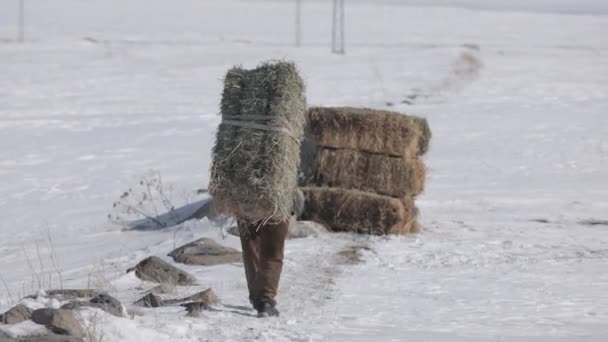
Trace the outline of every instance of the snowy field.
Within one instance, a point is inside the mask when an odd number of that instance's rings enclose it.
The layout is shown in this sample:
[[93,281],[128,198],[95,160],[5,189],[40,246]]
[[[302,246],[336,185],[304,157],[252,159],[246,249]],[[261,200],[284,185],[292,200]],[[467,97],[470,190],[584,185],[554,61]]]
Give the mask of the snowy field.
[[[179,308],[145,309],[132,319],[103,318],[104,341],[608,341],[608,4],[601,0],[441,1],[347,0],[346,55],[330,55],[331,1],[303,1],[303,47],[293,47],[293,1],[171,0],[26,0],[26,43],[16,44],[17,0],[3,0],[0,7],[0,313],[41,287],[100,287],[130,306],[149,285],[124,271],[148,255],[165,256],[174,246],[205,236],[239,249],[239,240],[205,220],[190,221],[173,228],[151,232],[126,232],[107,220],[115,200],[152,170],[160,173],[176,205],[197,200],[196,189],[206,187],[224,72],[237,63],[251,68],[264,59],[296,60],[306,81],[309,105],[348,105],[386,108],[428,117],[434,135],[426,160],[429,170],[426,193],[417,201],[421,211],[422,233],[404,237],[373,237],[339,234],[288,241],[279,301],[280,318],[260,320],[239,306],[248,306],[243,266],[183,267],[197,276],[203,289],[212,286],[227,307],[191,319]],[[339,253],[354,246],[364,246],[361,264],[344,263]]]

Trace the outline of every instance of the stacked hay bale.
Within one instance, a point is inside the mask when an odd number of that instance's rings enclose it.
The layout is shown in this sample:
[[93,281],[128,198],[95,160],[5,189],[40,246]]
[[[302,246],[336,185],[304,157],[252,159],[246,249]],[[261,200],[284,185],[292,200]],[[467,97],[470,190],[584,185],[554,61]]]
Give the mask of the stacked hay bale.
[[226,74],[221,106],[222,121],[218,129],[214,148],[209,190],[214,199],[215,207],[219,213],[235,216],[243,221],[253,223],[262,221],[275,222],[286,220],[291,216],[293,196],[297,186],[297,171],[300,163],[299,152],[304,128],[306,105],[304,91],[304,84],[294,64],[285,62],[263,64],[254,70],[248,70],[238,67],[233,68]]
[[385,234],[404,234],[418,231],[417,219],[418,212],[413,199],[424,191],[425,165],[419,157],[425,154],[428,150],[431,133],[426,119],[392,112],[360,108],[326,108],[316,107],[308,110],[307,145],[303,149],[303,170],[299,182],[306,199],[306,207],[302,218],[322,223],[336,231],[347,231],[380,235]]

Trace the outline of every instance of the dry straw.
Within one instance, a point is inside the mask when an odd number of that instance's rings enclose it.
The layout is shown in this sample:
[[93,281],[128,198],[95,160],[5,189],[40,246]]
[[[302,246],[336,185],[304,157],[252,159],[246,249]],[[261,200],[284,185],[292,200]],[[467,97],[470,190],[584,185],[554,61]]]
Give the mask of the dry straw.
[[313,107],[307,112],[308,125],[307,134],[317,145],[339,149],[348,149],[408,158],[413,158],[427,152],[431,134],[426,119],[412,116],[407,116],[399,113],[365,108],[337,107]]
[[334,231],[359,233],[379,235],[390,234],[405,234],[417,231],[418,227],[416,222],[418,211],[411,198],[398,199],[355,190],[347,190],[338,188],[304,187],[302,190],[306,199],[306,209],[302,219],[318,222],[324,224]]
[[254,223],[262,221],[276,222],[288,219],[291,215],[294,193],[297,183],[297,171],[300,161],[299,154],[300,144],[303,134],[306,107],[304,82],[299,75],[295,64],[287,62],[263,63],[253,71],[237,67],[230,69],[225,78],[223,95],[221,103],[222,121],[218,129],[214,148],[209,190],[214,199],[218,212],[234,216],[243,221]]
[[418,159],[409,159],[342,149],[333,149],[316,147],[313,160],[304,171],[304,184],[318,186],[338,187],[372,192],[382,195],[399,198],[416,196],[424,191],[425,167],[423,162]]

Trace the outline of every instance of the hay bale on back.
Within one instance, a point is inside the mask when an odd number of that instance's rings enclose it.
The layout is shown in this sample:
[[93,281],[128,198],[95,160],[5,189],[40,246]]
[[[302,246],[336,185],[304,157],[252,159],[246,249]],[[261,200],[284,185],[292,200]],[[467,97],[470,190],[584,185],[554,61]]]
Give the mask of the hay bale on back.
[[303,136],[304,117],[306,106],[304,92],[304,84],[294,64],[285,62],[264,63],[254,70],[248,70],[238,67],[231,69],[226,76],[221,104],[222,120],[217,132],[213,155],[209,190],[219,213],[235,216],[244,221],[255,222],[266,220],[273,222],[288,219],[291,214],[293,197],[297,184],[297,174],[300,143]]
[[337,187],[372,192],[382,195],[399,198],[416,196],[424,191],[425,171],[424,163],[418,159],[408,159],[377,154],[341,149],[340,150],[317,147],[312,161],[304,172],[304,184],[310,186],[318,186]]
[[[317,145],[339,149],[349,149],[408,158],[412,158],[427,151],[430,137],[430,130],[425,131],[425,125],[428,130],[428,124],[425,119],[409,116],[394,112],[363,108],[341,107],[314,107],[309,109],[307,116],[308,121],[307,134]],[[428,134],[428,138],[423,137],[424,133]]]
[[379,235],[390,234],[405,234],[417,231],[417,225],[416,220],[418,213],[412,199],[398,199],[355,190],[347,190],[339,188],[306,187],[302,189],[306,199],[306,207],[302,219],[317,222],[325,225],[334,231],[359,233]]

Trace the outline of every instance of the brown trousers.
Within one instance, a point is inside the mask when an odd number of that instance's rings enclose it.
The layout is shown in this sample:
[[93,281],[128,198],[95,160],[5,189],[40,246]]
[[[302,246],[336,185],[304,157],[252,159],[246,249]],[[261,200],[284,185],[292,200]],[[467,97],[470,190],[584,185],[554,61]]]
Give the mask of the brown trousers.
[[285,221],[275,224],[246,224],[239,221],[238,223],[241,239],[243,254],[243,258],[249,293],[250,301],[257,310],[264,303],[268,303],[272,305],[276,305],[275,297],[277,293],[283,262],[285,240],[288,232],[289,221]]

